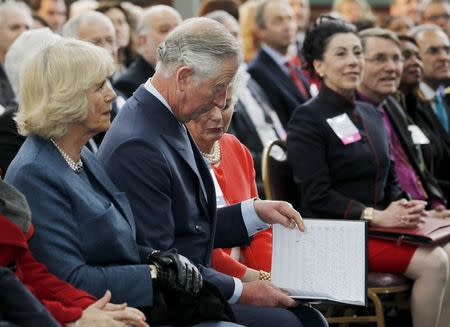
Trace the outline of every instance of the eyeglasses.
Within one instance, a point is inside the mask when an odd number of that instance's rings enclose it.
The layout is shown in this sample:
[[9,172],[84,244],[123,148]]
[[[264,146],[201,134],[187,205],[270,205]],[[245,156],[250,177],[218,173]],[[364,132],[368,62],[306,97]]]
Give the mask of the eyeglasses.
[[395,64],[400,64],[404,62],[406,60],[401,56],[397,55],[389,56],[385,54],[378,54],[371,58],[365,58],[366,61],[372,62],[378,65],[383,65],[391,61]]
[[450,46],[431,46],[426,49],[426,53],[430,54],[431,55],[436,55],[440,53],[441,51],[441,50],[445,52],[445,54],[450,54]]

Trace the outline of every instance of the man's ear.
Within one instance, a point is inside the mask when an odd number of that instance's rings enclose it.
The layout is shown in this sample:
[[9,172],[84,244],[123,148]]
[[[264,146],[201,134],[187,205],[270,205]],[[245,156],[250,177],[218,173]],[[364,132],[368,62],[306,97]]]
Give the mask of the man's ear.
[[182,66],[177,69],[176,74],[176,78],[177,90],[183,92],[186,90],[187,86],[191,80],[193,76],[193,68],[189,66]]

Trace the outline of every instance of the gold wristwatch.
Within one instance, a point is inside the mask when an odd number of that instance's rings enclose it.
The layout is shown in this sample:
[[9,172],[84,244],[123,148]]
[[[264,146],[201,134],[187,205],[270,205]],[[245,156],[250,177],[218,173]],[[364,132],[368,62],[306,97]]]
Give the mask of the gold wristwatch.
[[374,209],[373,207],[366,207],[363,211],[361,217],[361,219],[369,222],[373,219]]

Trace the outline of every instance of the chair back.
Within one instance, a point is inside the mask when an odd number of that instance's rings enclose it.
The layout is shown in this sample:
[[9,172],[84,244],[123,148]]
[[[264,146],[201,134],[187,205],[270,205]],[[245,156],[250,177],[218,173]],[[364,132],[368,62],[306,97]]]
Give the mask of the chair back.
[[268,200],[282,200],[287,201],[295,205],[297,192],[295,183],[294,183],[292,170],[287,159],[287,148],[285,142],[280,140],[276,140],[265,146],[262,156],[262,175],[265,194]]

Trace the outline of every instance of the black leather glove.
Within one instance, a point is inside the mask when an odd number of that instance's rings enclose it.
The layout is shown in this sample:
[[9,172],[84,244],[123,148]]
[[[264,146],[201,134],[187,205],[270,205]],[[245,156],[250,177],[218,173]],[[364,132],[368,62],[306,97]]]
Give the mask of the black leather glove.
[[156,266],[157,270],[157,276],[155,283],[162,289],[178,291],[195,295],[198,294],[203,285],[203,279],[198,269],[185,257],[177,253],[176,249],[170,249],[172,250],[162,252],[160,251],[153,251],[148,257],[148,264],[152,264]]

